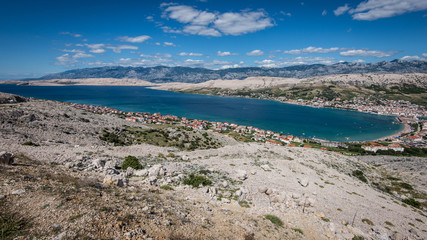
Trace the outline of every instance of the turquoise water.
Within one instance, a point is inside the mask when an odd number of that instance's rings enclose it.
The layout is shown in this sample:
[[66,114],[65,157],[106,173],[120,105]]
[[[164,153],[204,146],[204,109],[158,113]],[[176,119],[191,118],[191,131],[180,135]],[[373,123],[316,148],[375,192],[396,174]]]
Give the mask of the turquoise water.
[[321,108],[316,108],[280,103],[274,101],[240,98],[212,96],[178,93],[148,89],[144,87],[102,86],[63,86],[59,87],[45,86],[32,86],[0,85],[0,91],[16,94],[27,97],[105,106],[125,111],[159,113],[213,121],[232,122],[242,125],[251,126],[297,136],[312,137],[331,140],[345,141],[348,136],[350,141],[361,140],[371,140],[390,135],[399,131],[404,127],[392,123],[395,119],[394,117],[377,115],[344,110]]

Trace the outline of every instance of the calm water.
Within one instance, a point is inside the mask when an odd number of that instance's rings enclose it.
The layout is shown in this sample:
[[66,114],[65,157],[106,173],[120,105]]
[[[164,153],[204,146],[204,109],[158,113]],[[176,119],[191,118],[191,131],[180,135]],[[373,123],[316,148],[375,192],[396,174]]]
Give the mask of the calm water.
[[251,126],[298,136],[315,137],[324,139],[345,141],[347,136],[352,140],[372,140],[398,132],[403,126],[391,123],[396,119],[393,117],[376,115],[344,110],[308,107],[281,103],[273,101],[239,98],[186,94],[147,89],[143,87],[95,86],[65,86],[57,87],[0,85],[0,91],[17,94],[22,96],[79,103],[106,106],[125,111],[161,113],[213,121],[232,122],[243,125]]

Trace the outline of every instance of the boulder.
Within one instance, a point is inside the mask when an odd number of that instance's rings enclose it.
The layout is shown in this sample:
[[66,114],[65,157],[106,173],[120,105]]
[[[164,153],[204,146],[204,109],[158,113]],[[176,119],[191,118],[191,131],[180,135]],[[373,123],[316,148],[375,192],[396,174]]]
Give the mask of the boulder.
[[13,195],[20,195],[26,192],[25,191],[24,189],[17,189],[19,190],[15,190],[10,193]]
[[162,167],[160,164],[157,164],[153,166],[149,169],[148,170],[148,175],[151,176],[158,176],[160,173],[160,171]]
[[221,183],[222,187],[224,187],[225,188],[229,185],[227,181],[225,180]]
[[128,179],[118,175],[108,175],[104,177],[103,181],[103,185],[112,185],[122,187],[128,184]]
[[135,169],[131,167],[128,167],[126,170],[125,176],[128,176],[126,177],[134,175],[135,171]]
[[273,193],[273,189],[270,188],[266,190],[268,191],[265,192],[266,195],[272,195]]
[[189,160],[189,157],[187,155],[183,155],[185,156],[182,156],[182,160],[187,161]]
[[266,187],[259,187],[258,190],[259,193],[266,193],[268,190],[268,188]]
[[11,153],[10,153],[3,151],[1,152],[0,153],[0,163],[5,164],[9,164],[9,165],[13,163],[14,161],[15,156]]
[[148,176],[148,170],[146,169],[141,169],[143,170],[138,170],[134,171],[133,175],[137,176],[144,177]]
[[270,166],[266,164],[264,165],[259,166],[265,171],[271,171],[272,170]]
[[308,180],[306,179],[302,179],[298,180],[298,183],[303,187],[307,187],[309,184]]
[[106,168],[111,168],[115,169],[116,167],[116,162],[112,160],[110,160],[108,161],[104,164],[105,169]]
[[236,172],[236,176],[238,179],[243,181],[247,179],[248,175],[247,177],[247,172],[244,170],[237,170]]
[[104,167],[105,166],[105,162],[103,160],[99,159],[94,159],[96,160],[93,160],[92,164],[96,169],[100,169]]
[[104,172],[105,175],[116,175],[120,173],[115,169],[113,168],[107,168]]

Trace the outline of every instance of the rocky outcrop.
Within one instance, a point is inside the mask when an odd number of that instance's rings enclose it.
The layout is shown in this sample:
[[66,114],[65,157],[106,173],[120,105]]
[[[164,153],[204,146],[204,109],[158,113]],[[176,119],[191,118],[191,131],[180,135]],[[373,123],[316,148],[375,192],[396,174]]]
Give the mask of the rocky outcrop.
[[15,156],[11,153],[10,153],[3,151],[1,152],[0,153],[0,163],[4,164],[8,164],[9,165],[13,163],[14,161]]

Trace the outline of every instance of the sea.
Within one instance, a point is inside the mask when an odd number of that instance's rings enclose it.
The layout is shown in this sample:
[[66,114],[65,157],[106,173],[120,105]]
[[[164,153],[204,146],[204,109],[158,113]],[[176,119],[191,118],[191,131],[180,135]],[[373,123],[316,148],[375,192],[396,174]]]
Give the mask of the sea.
[[167,114],[196,119],[234,123],[241,125],[250,126],[296,136],[305,137],[312,137],[334,141],[368,141],[395,134],[403,129],[403,125],[396,124],[396,118],[391,116],[385,116],[354,111],[325,108],[317,108],[283,103],[275,101],[243,98],[190,94],[156,90],[138,86],[29,86],[0,84],[0,91],[35,98],[94,105],[105,106],[124,111],[159,113],[163,115]]

